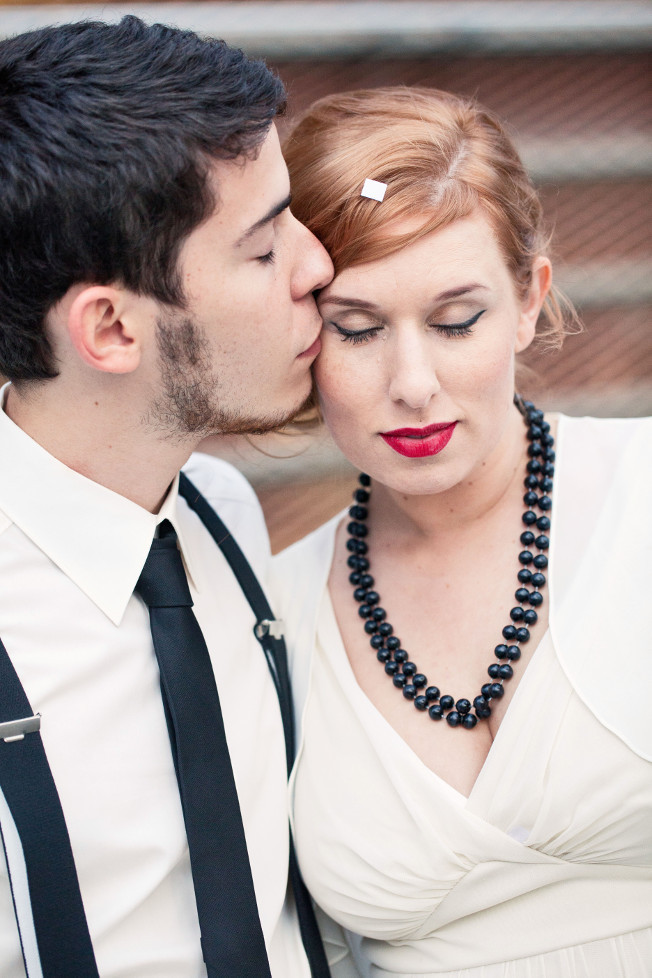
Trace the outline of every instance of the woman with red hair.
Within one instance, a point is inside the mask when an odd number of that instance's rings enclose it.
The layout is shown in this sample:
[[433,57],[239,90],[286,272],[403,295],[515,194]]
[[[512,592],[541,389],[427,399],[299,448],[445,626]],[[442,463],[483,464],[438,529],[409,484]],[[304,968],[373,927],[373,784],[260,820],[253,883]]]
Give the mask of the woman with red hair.
[[651,552],[649,501],[651,428],[647,420],[599,420],[546,416],[521,395],[515,358],[536,339],[559,344],[569,315],[553,289],[540,201],[500,121],[474,102],[436,91],[403,88],[350,93],[320,100],[292,132],[285,148],[291,176],[294,214],[327,246],[336,277],[318,296],[323,323],[321,353],[314,367],[319,409],[337,445],[361,473],[352,507],[278,558],[293,658],[300,741],[292,788],[295,835],[302,870],[319,906],[350,933],[359,969],[374,978],[590,978],[643,978],[652,974],[652,728],[649,705],[652,669],[645,605]]

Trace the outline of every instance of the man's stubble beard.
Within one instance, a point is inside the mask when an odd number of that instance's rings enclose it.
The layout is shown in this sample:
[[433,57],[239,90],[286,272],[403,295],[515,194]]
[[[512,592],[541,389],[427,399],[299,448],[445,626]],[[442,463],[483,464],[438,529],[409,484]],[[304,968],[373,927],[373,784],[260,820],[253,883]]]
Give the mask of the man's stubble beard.
[[156,334],[162,390],[154,399],[144,421],[167,438],[184,441],[193,434],[198,440],[212,435],[243,434],[263,434],[283,427],[303,410],[304,402],[286,412],[254,415],[219,406],[219,377],[214,368],[209,342],[202,329],[193,319],[170,316],[158,319]]

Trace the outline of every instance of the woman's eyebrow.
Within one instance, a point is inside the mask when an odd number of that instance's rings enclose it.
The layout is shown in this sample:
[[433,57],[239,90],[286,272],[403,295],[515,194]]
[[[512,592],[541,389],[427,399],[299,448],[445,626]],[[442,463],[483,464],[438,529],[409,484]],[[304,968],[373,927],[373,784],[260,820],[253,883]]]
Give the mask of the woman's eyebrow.
[[[370,301],[358,299],[351,297],[332,295],[322,299],[325,304],[328,303],[339,306],[345,306],[369,310],[376,310],[380,307]],[[433,298],[433,302],[438,302],[458,298],[471,292],[478,290],[487,290],[487,287],[479,283],[469,283],[440,293]]]

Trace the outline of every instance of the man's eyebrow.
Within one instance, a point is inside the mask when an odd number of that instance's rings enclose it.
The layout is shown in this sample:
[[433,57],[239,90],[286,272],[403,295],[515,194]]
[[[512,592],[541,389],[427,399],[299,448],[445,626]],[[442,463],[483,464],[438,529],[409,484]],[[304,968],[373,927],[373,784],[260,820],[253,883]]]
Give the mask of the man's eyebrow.
[[258,231],[273,220],[291,205],[291,194],[287,194],[289,195],[272,207],[265,215],[246,230],[236,242],[235,247],[240,247]]

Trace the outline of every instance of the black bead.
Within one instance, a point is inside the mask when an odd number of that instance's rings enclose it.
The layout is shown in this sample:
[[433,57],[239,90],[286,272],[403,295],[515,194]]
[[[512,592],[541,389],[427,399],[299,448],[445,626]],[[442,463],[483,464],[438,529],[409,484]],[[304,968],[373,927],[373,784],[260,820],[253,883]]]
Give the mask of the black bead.
[[504,687],[499,683],[495,683],[491,685],[491,694],[492,698],[501,698],[504,694]]
[[536,492],[530,490],[523,495],[523,501],[526,506],[531,507],[537,504],[539,498]]
[[500,665],[497,663],[493,663],[488,666],[487,672],[491,679],[498,679],[500,676]]
[[429,686],[425,691],[425,695],[428,701],[434,701],[438,699],[440,694],[439,688],[435,686]]
[[539,588],[545,586],[546,580],[545,576],[538,572],[532,575],[531,583],[534,587]]
[[361,485],[368,487],[371,481],[369,475],[365,473],[360,473],[358,478]]
[[532,578],[532,573],[528,568],[524,568],[519,571],[517,576],[519,581],[525,584],[530,582]]
[[537,518],[536,514],[533,510],[528,510],[523,513],[522,518],[523,523],[527,525],[531,525],[535,523]]
[[543,466],[543,470],[544,474],[552,478],[554,475],[555,468],[553,463],[551,461],[547,461]]
[[532,531],[528,530],[523,532],[520,536],[520,541],[525,548],[530,546],[534,543],[535,535]]
[[418,688],[426,687],[427,682],[427,678],[424,674],[420,673],[416,673],[412,679],[413,685]]
[[540,516],[537,520],[536,525],[539,530],[543,532],[546,532],[550,530],[551,524],[549,517],[545,516]]
[[490,699],[491,697],[491,689],[492,683],[487,683],[481,686],[481,693],[485,698]]
[[398,665],[392,661],[386,662],[384,667],[385,671],[388,675],[392,676],[396,674],[398,670]]
[[383,621],[379,626],[379,633],[384,637],[388,637],[392,635],[393,631],[393,627],[390,623]]
[[360,585],[368,589],[372,588],[374,584],[374,580],[373,576],[367,573],[362,573],[360,580]]
[[550,423],[544,420],[540,424],[541,428],[544,433],[548,433],[550,430]]
[[536,458],[532,458],[527,462],[526,467],[527,471],[531,474],[535,474],[541,472],[542,468],[541,462]]
[[360,571],[353,571],[349,576],[349,581],[351,584],[356,586],[359,585],[361,576],[362,576]]
[[367,535],[368,531],[366,524],[354,521],[348,523],[347,528],[349,534],[354,537],[363,537]]
[[368,570],[369,566],[369,561],[367,557],[361,556],[357,556],[357,567],[362,571]]
[[473,701],[473,705],[475,709],[483,708],[489,705],[489,700],[484,696],[480,695],[475,697]]
[[543,468],[545,472],[547,465],[554,463],[556,457],[556,453],[551,447],[544,450],[544,456],[546,460],[546,467]]
[[[408,660],[408,656],[407,652],[403,649],[399,647],[395,650],[394,657],[395,661],[402,663],[406,662]],[[389,643],[394,643],[394,637],[392,637],[387,640],[387,647],[390,648],[393,646]]]
[[390,651],[385,648],[380,648],[376,654],[378,661],[385,662],[389,661],[391,657]]
[[519,647],[515,645],[512,645],[508,647],[507,658],[512,661],[517,661],[521,656],[521,651]]
[[519,622],[523,620],[525,613],[522,607],[516,606],[510,610],[510,618],[515,622]]
[[532,402],[529,402],[528,407],[528,412],[527,416],[528,420],[532,423],[541,424],[544,419],[544,413],[539,409],[535,408]]
[[368,619],[364,624],[364,629],[367,634],[373,634],[377,632],[378,628],[378,623],[372,619]]
[[539,498],[539,503],[538,501],[539,508],[545,511],[552,509],[552,501],[551,497],[547,495],[544,495]]
[[498,659],[503,659],[507,657],[508,649],[507,645],[503,644],[500,644],[495,647],[494,652]]
[[527,588],[520,588],[516,590],[515,595],[516,600],[522,603],[528,599],[530,593]]
[[535,625],[538,620],[537,612],[533,609],[527,609],[524,613],[524,622],[529,626]]
[[[533,560],[533,554],[528,550],[524,550],[519,553],[519,560],[521,564],[526,565],[530,564]],[[369,604],[373,602],[368,601]]]
[[511,625],[506,625],[502,630],[502,635],[507,641],[511,641],[516,638],[516,630],[515,626]]
[[548,558],[545,554],[541,553],[535,556],[533,561],[534,565],[537,569],[545,569],[548,565]]
[[457,701],[455,705],[457,710],[460,714],[464,715],[470,712],[471,708],[471,702],[467,699],[464,698]]
[[539,441],[533,441],[528,447],[528,456],[533,457],[541,456],[543,453],[543,447]]
[[485,707],[480,707],[476,709],[476,714],[480,719],[484,719],[490,716],[492,711],[490,705]]
[[472,729],[477,723],[477,716],[469,713],[463,716],[462,721],[462,726],[468,729]]
[[460,715],[457,711],[452,711],[446,715],[446,720],[450,726],[454,727],[460,724],[462,719]]
[[540,488],[540,484],[539,480],[536,475],[530,473],[524,480],[524,486],[528,489],[535,489]]
[[544,534],[540,534],[535,540],[535,544],[539,550],[547,550],[549,547],[550,541],[548,536]]
[[529,603],[533,606],[537,607],[541,605],[543,601],[543,595],[538,591],[534,591],[529,594]]
[[365,503],[369,501],[370,496],[369,492],[364,489],[357,489],[353,495],[354,499],[359,503]]
[[403,672],[406,676],[412,676],[416,674],[418,670],[416,665],[412,661],[408,661],[403,664],[402,668]]
[[499,667],[499,677],[505,680],[511,678],[513,675],[513,671],[512,667],[508,664],[504,664]]
[[546,493],[551,491],[553,487],[553,480],[547,477],[542,477],[538,482],[538,487],[541,491]]
[[401,673],[397,672],[393,676],[393,682],[396,687],[401,688],[407,683],[407,677]]
[[366,597],[366,593],[367,593],[366,589],[361,587],[357,587],[353,593],[354,600],[358,602],[364,602]]
[[378,622],[382,622],[386,617],[386,612],[383,608],[379,607],[374,607],[372,613],[372,618]]
[[362,521],[366,519],[368,515],[368,511],[366,507],[359,505],[354,505],[349,508],[349,514],[351,518],[357,521]]
[[527,438],[531,441],[540,439],[543,434],[542,428],[536,424],[532,424],[529,428],[527,434]]
[[372,590],[368,590],[365,595],[366,599],[366,603],[370,605],[374,605],[378,603],[380,599],[379,595],[376,591]]
[[421,711],[425,711],[428,705],[428,701],[425,696],[421,695],[416,696],[414,702],[415,708]]
[[347,559],[347,563],[348,567],[358,571],[360,570],[358,562],[360,558],[353,554],[351,554]]
[[370,639],[370,644],[372,648],[377,649],[383,647],[384,642],[383,637],[377,634],[373,634]]
[[403,695],[408,699],[414,699],[417,693],[417,688],[412,684],[407,683],[402,687]]
[[528,629],[524,627],[521,627],[516,630],[516,638],[518,642],[523,643],[529,641],[530,633]]
[[358,613],[360,617],[365,618],[369,618],[372,612],[372,608],[367,604],[363,604],[358,607]]
[[428,710],[428,714],[432,720],[439,720],[443,719],[444,711],[440,704],[435,704],[430,706]]
[[[388,637],[385,644],[387,648],[393,651],[399,649],[400,645],[400,640],[397,636],[391,635],[393,636]],[[396,661],[401,661],[400,659]]]
[[445,710],[450,710],[454,705],[454,700],[452,696],[448,695],[440,696],[440,703],[441,707]]

